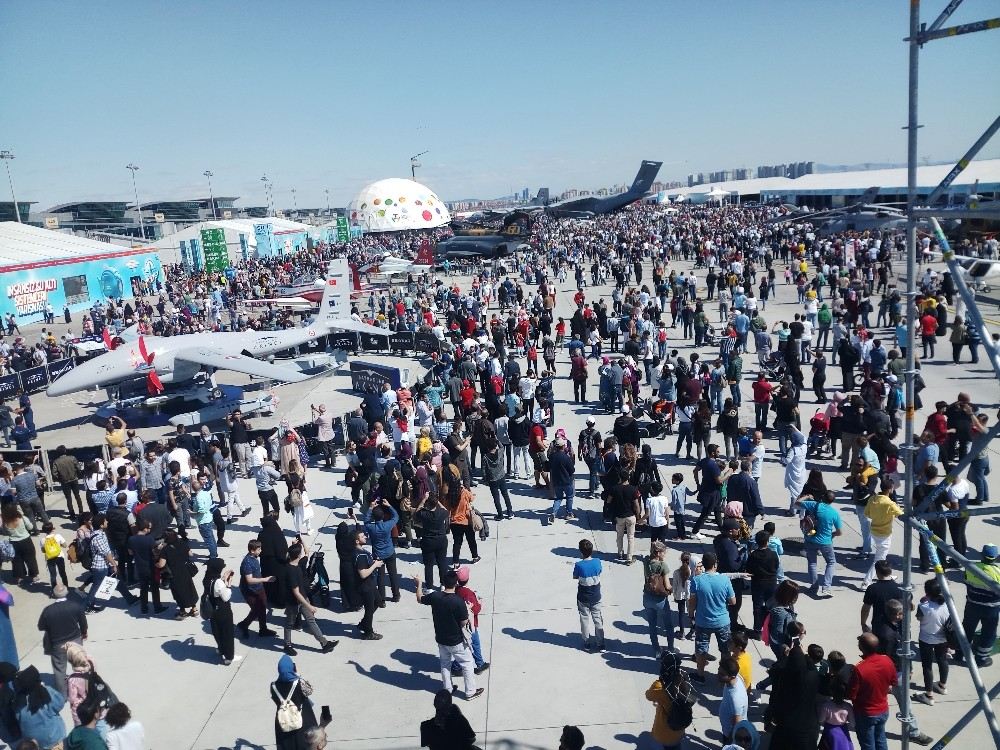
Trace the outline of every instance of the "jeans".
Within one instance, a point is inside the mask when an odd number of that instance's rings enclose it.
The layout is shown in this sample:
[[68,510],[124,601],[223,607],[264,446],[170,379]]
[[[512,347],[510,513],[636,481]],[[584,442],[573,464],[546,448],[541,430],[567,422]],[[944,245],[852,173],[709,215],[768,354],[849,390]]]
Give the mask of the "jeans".
[[613,386],[613,397],[615,401],[615,408],[617,413],[621,412],[624,406],[623,391],[623,386],[619,384]]
[[832,587],[834,571],[836,564],[836,558],[834,549],[832,544],[821,545],[806,543],[805,548],[808,565],[808,572],[811,586],[815,587],[817,583],[817,556],[821,553],[825,561],[826,565],[824,573],[824,588],[828,588]]
[[933,667],[936,662],[938,667],[940,684],[945,685],[948,679],[949,667],[947,657],[948,643],[932,644],[919,641],[919,651],[924,683],[925,693],[932,693],[933,679]]
[[730,392],[735,406],[739,407],[741,405],[742,401],[740,385],[739,381],[730,385]]
[[862,537],[862,550],[865,555],[872,553],[873,539],[871,532],[871,521],[865,514],[865,506],[859,505],[854,505],[855,511],[858,518]]
[[863,588],[867,588],[874,578],[875,563],[881,560],[885,560],[888,556],[891,545],[892,538],[891,534],[887,536],[882,536],[872,535],[871,538],[873,542],[874,549],[874,553],[871,565],[864,579]]
[[438,644],[440,667],[440,671],[443,687],[450,692],[453,688],[452,675],[452,665],[456,663],[461,669],[463,674],[465,693],[467,697],[475,693],[477,689],[474,667],[474,658],[471,650],[464,642],[453,646]]
[[591,645],[592,640],[591,631],[591,625],[593,625],[594,633],[594,645],[598,648],[603,648],[604,644],[604,631],[603,620],[600,602],[592,605],[577,601],[577,605],[580,621],[581,633],[585,647]]
[[524,470],[524,478],[530,478],[533,473],[533,465],[531,462],[527,445],[521,446],[514,445],[513,450],[513,461],[511,465],[512,472],[517,478],[521,478],[521,474],[518,470],[518,460],[520,457]]
[[776,581],[757,581],[751,580],[750,586],[752,603],[753,631],[760,632],[762,628],[763,622],[767,614],[767,604],[777,589],[777,585]]
[[554,518],[557,514],[564,498],[565,499],[566,509],[566,516],[573,514],[574,488],[573,484],[567,485],[557,485],[553,487],[554,502],[551,509],[550,516]]
[[674,634],[671,619],[670,601],[667,597],[659,598],[644,592],[643,603],[645,617],[649,626],[649,634],[651,643],[655,651],[660,652],[658,626],[663,628],[667,636],[668,648],[674,649]]
[[[962,625],[966,636],[970,641],[977,660],[983,659],[989,656],[997,635],[999,609],[995,607],[989,607],[972,602],[966,602]],[[976,627],[981,625],[980,635],[975,638]]]
[[776,421],[773,426],[777,429],[778,445],[778,449],[781,461],[784,463],[790,443],[792,423],[786,422]]
[[198,530],[208,549],[210,559],[218,557],[217,546],[214,522],[198,525]]
[[636,518],[632,516],[616,518],[617,549],[620,557],[625,555],[623,543],[625,537],[627,536],[627,558],[629,562],[633,561],[635,541],[635,534]]
[[[95,606],[96,598],[96,594],[104,579],[112,574],[109,569],[95,570],[91,569],[91,582],[86,601],[86,610]],[[128,604],[134,603],[136,597],[129,592],[126,586],[124,578],[119,578],[117,589],[122,595]]]
[[683,444],[686,439],[687,445],[686,451],[689,458],[692,447],[692,437],[693,429],[692,422],[688,421],[678,421],[677,441],[675,453],[679,456]]
[[599,485],[598,464],[597,459],[585,459],[589,472],[589,483],[588,488],[591,495],[594,495],[597,491]]
[[497,517],[499,518],[502,514],[501,494],[506,504],[507,513],[512,515],[513,511],[507,484],[506,477],[501,476],[498,480],[488,482],[490,490],[494,503]]
[[767,428],[767,420],[770,409],[770,403],[759,403],[755,402],[754,406],[755,416],[755,427],[759,430],[763,430]]
[[885,728],[888,717],[888,712],[873,716],[867,716],[859,712],[855,714],[856,730],[860,750],[888,750],[887,738]]
[[973,459],[969,465],[967,478],[976,490],[976,494],[974,499],[980,502],[989,502],[989,488],[985,477],[989,475],[990,471],[989,460],[987,456],[982,456]]
[[710,401],[712,409],[715,413],[721,413],[723,409],[722,387],[710,386]]

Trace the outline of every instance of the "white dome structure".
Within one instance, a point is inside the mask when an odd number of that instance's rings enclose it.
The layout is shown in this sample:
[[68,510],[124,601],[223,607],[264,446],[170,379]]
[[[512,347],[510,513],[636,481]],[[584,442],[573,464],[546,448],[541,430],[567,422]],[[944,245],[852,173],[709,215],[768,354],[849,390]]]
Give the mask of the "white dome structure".
[[380,232],[435,228],[449,223],[452,219],[445,205],[431,189],[415,181],[399,178],[387,178],[370,184],[361,190],[348,209],[350,224],[359,226],[366,232]]

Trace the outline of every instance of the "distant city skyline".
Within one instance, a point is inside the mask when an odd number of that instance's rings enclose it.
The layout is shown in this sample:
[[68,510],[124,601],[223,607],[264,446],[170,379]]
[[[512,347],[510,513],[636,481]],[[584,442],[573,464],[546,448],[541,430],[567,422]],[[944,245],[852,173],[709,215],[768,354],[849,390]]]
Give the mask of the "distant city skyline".
[[[55,0],[11,1],[0,12],[6,31],[0,61],[8,71],[0,145],[17,156],[10,165],[20,201],[36,201],[38,208],[79,200],[134,200],[128,164],[134,163],[140,202],[208,197],[206,170],[210,170],[214,195],[239,196],[242,207],[268,204],[261,178],[267,175],[276,207],[345,206],[366,183],[389,176],[410,176],[410,156],[425,151],[415,177],[446,200],[498,196],[547,185],[555,197],[568,189],[598,189],[628,182],[641,159],[663,160],[660,182],[686,181],[688,174],[805,160],[826,164],[904,163],[907,2],[807,4],[786,0],[742,3],[737,24],[731,6],[665,3],[618,6],[580,1],[569,14],[562,5],[514,1],[489,7],[443,2],[433,7],[300,2],[292,15],[281,5],[228,6],[179,0],[168,5],[111,0],[66,11]],[[1000,45],[987,33],[933,43],[921,55],[921,157],[936,162],[957,159],[995,116],[1000,92],[975,73],[1000,66]],[[994,15],[992,2],[967,0],[951,20],[958,23]],[[1000,156],[996,141],[981,157]]]

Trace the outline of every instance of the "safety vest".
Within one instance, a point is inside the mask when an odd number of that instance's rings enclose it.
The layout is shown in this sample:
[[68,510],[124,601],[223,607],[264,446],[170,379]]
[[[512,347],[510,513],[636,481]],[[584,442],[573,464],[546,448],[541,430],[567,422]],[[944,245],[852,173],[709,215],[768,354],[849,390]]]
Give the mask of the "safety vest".
[[[982,577],[975,571],[967,569],[965,573],[965,582],[967,586],[967,598],[968,602],[990,607],[1000,607],[1000,597],[984,585]],[[983,561],[978,565],[988,579],[1000,586],[1000,565],[996,561],[988,562]]]

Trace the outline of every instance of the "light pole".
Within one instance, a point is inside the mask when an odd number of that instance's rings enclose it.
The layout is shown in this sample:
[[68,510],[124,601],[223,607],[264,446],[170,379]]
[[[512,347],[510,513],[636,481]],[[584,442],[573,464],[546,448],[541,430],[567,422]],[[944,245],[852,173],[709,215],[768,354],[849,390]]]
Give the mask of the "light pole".
[[417,160],[417,158],[429,152],[430,151],[426,150],[410,157],[411,175],[411,179],[415,180],[415,169],[422,166]]
[[135,172],[138,171],[139,167],[131,162],[125,167],[131,171],[134,191],[135,201],[139,217],[140,229],[142,239],[145,240],[144,224],[142,212],[138,197]]
[[15,192],[10,171],[9,162],[15,158],[12,152],[8,150],[2,150],[0,153],[0,159],[4,160],[11,192],[14,209],[18,223],[22,223],[19,210],[18,204],[16,200]]
[[294,187],[290,189],[293,196],[293,205],[295,213],[297,214],[297,203],[296,190]]
[[265,191],[265,197],[268,211],[272,211],[271,212],[273,216],[273,209],[271,203],[271,196],[272,194],[270,188],[272,184],[268,179],[265,174],[261,179],[264,185]]
[[330,206],[329,189],[325,189],[324,191],[326,196],[327,212],[327,216],[329,217],[330,213]]
[[217,219],[217,214],[216,207],[214,201],[214,196],[212,188],[211,179],[214,174],[211,170],[207,170],[202,174],[207,177],[210,195],[210,201],[212,209],[213,219]]

